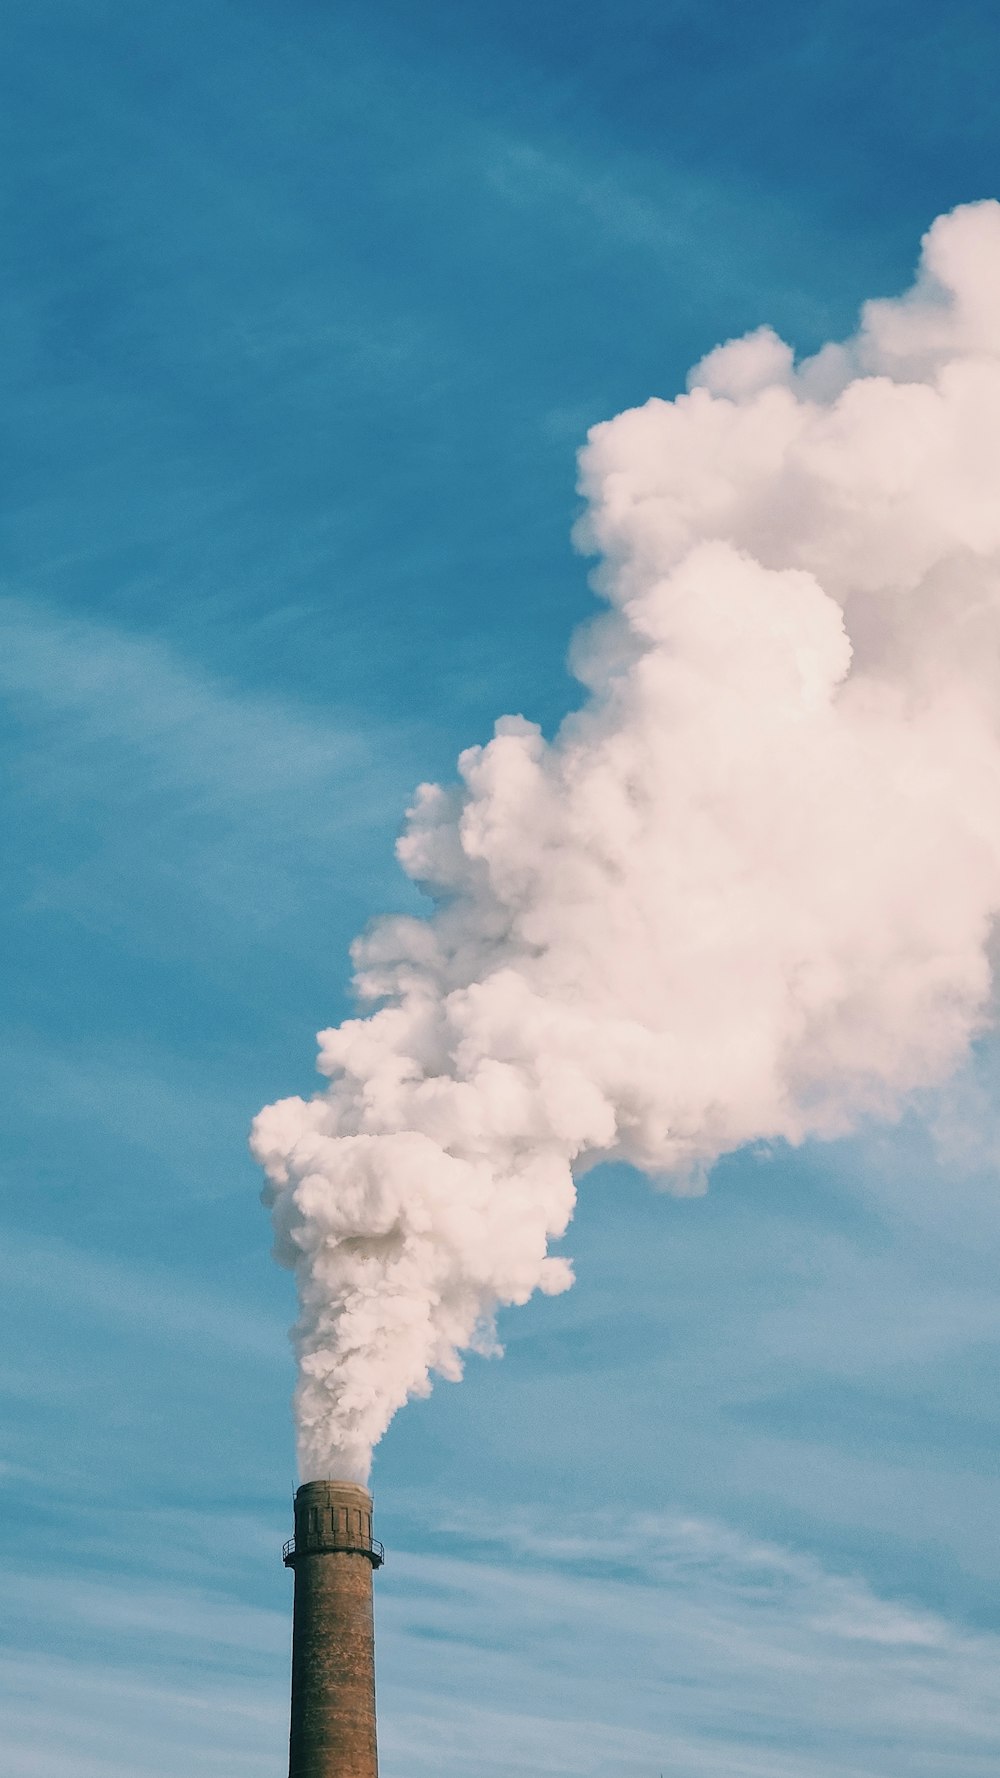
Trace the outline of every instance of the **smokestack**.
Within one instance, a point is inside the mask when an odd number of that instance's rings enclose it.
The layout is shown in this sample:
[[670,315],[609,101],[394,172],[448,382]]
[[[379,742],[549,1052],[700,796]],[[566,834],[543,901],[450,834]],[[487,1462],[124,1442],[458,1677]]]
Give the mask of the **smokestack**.
[[294,1507],[295,1536],[284,1548],[283,1559],[295,1574],[294,1600],[289,1778],[377,1778],[372,1574],[383,1562],[383,1546],[372,1538],[372,1498],[364,1487],[348,1482],[314,1481],[298,1487]]

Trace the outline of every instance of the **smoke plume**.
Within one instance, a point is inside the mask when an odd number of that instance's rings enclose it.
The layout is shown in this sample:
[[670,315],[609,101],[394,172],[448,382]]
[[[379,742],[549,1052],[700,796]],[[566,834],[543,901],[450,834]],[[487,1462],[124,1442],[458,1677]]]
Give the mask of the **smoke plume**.
[[574,1175],[607,1156],[627,1160],[672,1190],[698,1190],[716,1157],[756,1140],[836,1136],[953,1071],[990,1013],[989,941],[1000,882],[1000,204],[959,208],[930,228],[915,288],[899,300],[868,303],[857,336],[803,362],[767,327],[709,353],[676,401],[653,400],[594,428],[580,460],[587,511],[578,542],[601,559],[595,582],[609,609],[576,639],[572,663],[588,695],[550,743],[522,716],[500,719],[491,742],[461,755],[457,786],[419,788],[397,855],[434,904],[429,918],[382,919],[355,946],[357,995],[374,1009],[319,1036],[324,1093],[271,1105],[255,1122],[252,1148],[267,1172],[280,1258],[296,1270],[301,1303],[297,1407],[302,1477],[367,1478],[372,1448],[407,1397],[427,1393],[432,1373],[458,1378],[464,1349],[490,1349],[495,1309],[572,1283],[569,1262],[547,1253],[574,1211]]

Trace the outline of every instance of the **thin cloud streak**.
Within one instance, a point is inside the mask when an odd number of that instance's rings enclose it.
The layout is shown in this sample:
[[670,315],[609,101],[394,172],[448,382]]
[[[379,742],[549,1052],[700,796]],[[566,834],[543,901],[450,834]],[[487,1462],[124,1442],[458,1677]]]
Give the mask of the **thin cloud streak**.
[[[430,1556],[394,1558],[403,1583],[399,1595],[383,1599],[382,1674],[389,1701],[390,1753],[409,1771],[460,1771],[472,1764],[488,1778],[510,1769],[581,1774],[648,1771],[651,1761],[688,1778],[914,1778],[918,1774],[986,1776],[1000,1753],[1000,1638],[970,1632],[932,1612],[878,1596],[861,1580],[831,1572],[813,1557],[749,1538],[724,1525],[669,1516],[571,1517],[556,1536],[529,1520],[502,1524],[485,1515],[458,1518],[456,1529],[504,1552],[497,1564]],[[447,1674],[450,1708],[422,1705],[419,1692]]]
[[[749,1537],[724,1523],[673,1515],[568,1514],[554,1530],[533,1512],[501,1518],[484,1509],[430,1522],[414,1502],[424,1530],[457,1553],[411,1553],[398,1535],[379,1585],[380,1697],[385,1778],[462,1774],[504,1778],[511,1772],[603,1778],[609,1771],[644,1778],[661,1766],[682,1778],[988,1778],[1000,1754],[1000,1637],[969,1631],[946,1617],[879,1594],[854,1575],[836,1573],[808,1553]],[[14,1574],[15,1645],[0,1663],[0,1683],[11,1700],[13,1745],[31,1749],[35,1778],[63,1778],[71,1746],[80,1771],[104,1778],[153,1778],[274,1769],[285,1733],[284,1611],[246,1605],[220,1569],[211,1590],[133,1576],[111,1586],[93,1570],[32,1581]],[[197,1515],[182,1515],[174,1529],[198,1543]],[[68,1658],[81,1634],[101,1659]]]
[[393,761],[401,756],[400,735],[346,716],[337,720],[223,683],[175,653],[166,643],[103,623],[79,620],[17,598],[0,600],[0,686],[12,718],[11,821],[25,835],[38,835],[16,887],[29,915],[60,913],[101,930],[128,931],[161,952],[173,941],[188,950],[208,921],[214,942],[233,945],[236,934],[285,927],[284,943],[295,944],[292,923],[334,877],[348,887],[352,876],[370,892],[376,867],[373,841],[383,834],[386,867],[391,863],[389,837],[404,803],[403,773],[397,785]]
[[206,1671],[158,1683],[96,1663],[33,1653],[0,1656],[0,1688],[5,1698],[5,1750],[19,1778],[174,1778],[181,1771],[193,1778],[226,1778],[235,1768],[250,1778],[272,1778],[284,1733],[284,1699],[277,1691],[270,1701],[257,1676],[247,1680],[237,1672],[216,1677]]
[[352,795],[345,805],[348,815],[364,815],[356,797],[358,771],[370,767],[370,744],[356,728],[290,709],[276,698],[224,686],[211,675],[182,660],[166,643],[102,623],[70,617],[20,598],[0,599],[0,684],[17,716],[40,729],[58,756],[59,778],[37,761],[34,781],[42,788],[65,790],[64,770],[74,764],[85,777],[90,761],[79,749],[123,745],[149,776],[142,789],[199,792],[204,807],[267,802],[296,788],[328,786],[332,794],[348,785]]
[[137,1325],[153,1336],[203,1347],[208,1341],[280,1372],[286,1362],[286,1343],[281,1324],[234,1302],[226,1303],[216,1285],[199,1292],[165,1272],[148,1267],[131,1266],[71,1248],[57,1241],[23,1240],[6,1235],[0,1254],[0,1274],[8,1301],[20,1291],[36,1299],[56,1301],[64,1311],[70,1303],[103,1320]]

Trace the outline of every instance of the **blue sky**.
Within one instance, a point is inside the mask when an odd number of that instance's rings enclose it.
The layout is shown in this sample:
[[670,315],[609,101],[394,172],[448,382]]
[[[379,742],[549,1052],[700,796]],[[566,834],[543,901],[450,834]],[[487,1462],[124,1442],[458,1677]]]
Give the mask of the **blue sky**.
[[[4,1771],[21,1778],[260,1778],[283,1770],[290,1580],[279,1564],[293,1477],[289,1278],[275,1268],[244,1132],[261,1103],[312,1086],[313,1032],[347,1012],[348,943],[372,913],[414,904],[391,853],[408,792],[514,710],[553,726],[578,693],[563,664],[570,630],[593,610],[584,565],[571,553],[576,450],[591,422],[682,385],[686,367],[719,340],[768,321],[805,352],[850,329],[860,300],[907,284],[922,231],[941,209],[996,192],[998,12],[990,4],[653,4],[286,4],[37,0],[5,20],[2,93],[3,584],[0,601],[5,898],[3,1300]],[[703,1199],[670,1200],[620,1169],[588,1176],[569,1240],[578,1286],[503,1319],[507,1354],[400,1414],[378,1454],[374,1486],[389,1559],[378,1580],[380,1701],[385,1778],[549,1778],[984,1778],[1000,1761],[996,1508],[1000,1102],[989,1044],[962,1079],[899,1126],[828,1147],[731,1157]]]

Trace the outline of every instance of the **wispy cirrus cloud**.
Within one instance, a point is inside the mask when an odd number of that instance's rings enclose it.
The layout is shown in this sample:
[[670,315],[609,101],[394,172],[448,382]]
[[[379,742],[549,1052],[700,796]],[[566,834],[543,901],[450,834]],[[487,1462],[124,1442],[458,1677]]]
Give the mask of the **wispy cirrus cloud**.
[[[517,1769],[580,1775],[668,1770],[692,1778],[941,1778],[985,1778],[1000,1753],[1000,1683],[997,1678],[998,1639],[873,1591],[862,1579],[831,1571],[811,1555],[752,1538],[716,1521],[610,1513],[575,1517],[545,1530],[534,1516],[518,1521],[463,1515],[453,1525],[460,1547],[478,1546],[480,1559],[397,1557],[401,1584],[383,1602],[382,1673],[393,1705],[386,1726],[388,1755],[409,1772],[460,1771],[473,1760],[486,1775]],[[445,1680],[447,1702],[429,1699]]]
[[[80,1517],[98,1501],[105,1516],[122,1489],[148,1488],[185,1498],[218,1484],[218,1475],[227,1474],[230,1486],[255,1491],[265,1470],[253,1439],[263,1415],[281,1436],[289,1381],[285,1305],[255,1297],[253,1270],[227,1259],[225,1279],[217,1255],[198,1280],[184,1257],[170,1265],[125,1259],[51,1239],[12,1236],[5,1230],[0,1255],[3,1359],[0,1363],[0,1399],[3,1403],[2,1449],[12,1490],[5,1526],[8,1563],[23,1561],[23,1482],[51,1516],[40,1567],[64,1554],[81,1528]],[[121,1573],[136,1557],[119,1522],[103,1559],[103,1571]]]
[[[570,1515],[553,1528],[532,1512],[427,1514],[413,1504],[439,1550],[416,1553],[400,1530],[378,1586],[382,1762],[387,1773],[508,1776],[510,1771],[589,1778],[668,1771],[682,1778],[988,1778],[1000,1753],[999,1638],[872,1590],[863,1579],[833,1570],[808,1553],[747,1536],[731,1525],[679,1515]],[[63,1778],[70,1747],[93,1778],[166,1778],[181,1768],[198,1775],[274,1767],[285,1732],[287,1601],[275,1588],[273,1605],[245,1604],[244,1543],[259,1557],[275,1528],[241,1518],[231,1572],[215,1563],[210,1586],[186,1583],[181,1566],[111,1581],[95,1566],[37,1582],[12,1576],[12,1649],[0,1664],[0,1681],[12,1704],[13,1745],[29,1748],[35,1778]],[[178,1519],[129,1515],[128,1532],[137,1552],[180,1538],[185,1550],[216,1549],[229,1521],[217,1511]],[[69,1661],[82,1637],[97,1661]]]
[[56,1303],[64,1316],[74,1309],[105,1323],[132,1325],[148,1339],[221,1348],[280,1373],[284,1369],[285,1343],[283,1321],[269,1318],[259,1304],[247,1305],[217,1286],[197,1288],[189,1275],[172,1275],[168,1268],[126,1263],[103,1254],[84,1252],[57,1240],[25,1239],[5,1233],[0,1259],[0,1277],[8,1304],[19,1295]]
[[34,1653],[0,1655],[0,1682],[5,1700],[4,1756],[21,1778],[174,1778],[180,1770],[196,1778],[223,1778],[235,1768],[254,1778],[273,1778],[284,1734],[284,1701],[262,1691],[259,1675],[234,1672],[141,1676],[84,1659]]
[[160,893],[157,926],[163,927],[163,895],[178,906],[197,904],[226,920],[266,930],[293,912],[319,872],[342,879],[359,861],[362,834],[386,825],[387,808],[399,809],[404,791],[392,768],[387,736],[352,722],[290,707],[280,699],[228,686],[180,656],[165,642],[98,621],[75,618],[19,598],[0,600],[0,688],[8,708],[9,796],[44,861],[26,879],[28,906],[109,920],[141,920],[143,891]]

